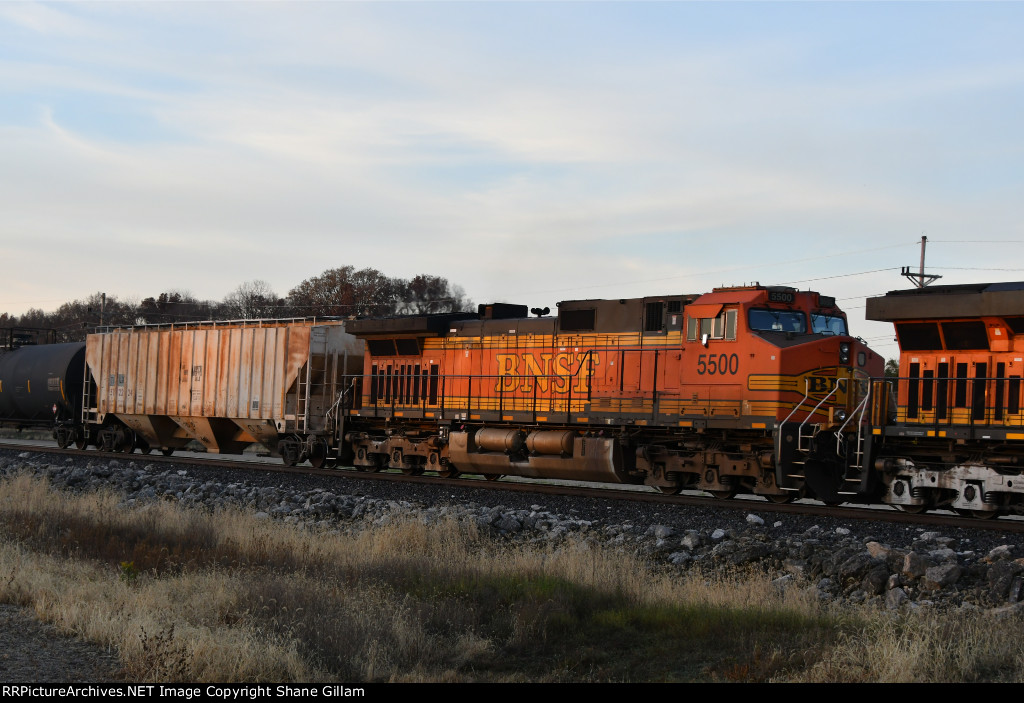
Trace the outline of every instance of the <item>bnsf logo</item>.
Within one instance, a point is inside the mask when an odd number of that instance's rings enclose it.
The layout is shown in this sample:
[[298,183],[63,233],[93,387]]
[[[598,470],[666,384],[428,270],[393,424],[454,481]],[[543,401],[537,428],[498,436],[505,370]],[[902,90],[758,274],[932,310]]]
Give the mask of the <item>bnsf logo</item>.
[[589,388],[589,378],[601,361],[598,353],[538,353],[526,352],[519,354],[496,354],[499,378],[494,391],[503,392],[517,391],[532,392],[535,384],[539,392],[567,393],[571,386],[573,393],[586,393]]

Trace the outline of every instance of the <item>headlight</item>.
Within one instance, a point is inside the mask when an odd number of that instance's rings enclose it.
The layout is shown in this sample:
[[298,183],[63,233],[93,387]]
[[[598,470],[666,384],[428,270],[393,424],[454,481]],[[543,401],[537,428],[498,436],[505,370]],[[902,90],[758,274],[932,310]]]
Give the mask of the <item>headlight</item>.
[[834,416],[835,420],[841,423],[846,421],[847,416],[847,412],[843,409],[836,409],[833,416]]
[[844,364],[849,363],[850,359],[850,344],[845,342],[839,344],[839,363]]

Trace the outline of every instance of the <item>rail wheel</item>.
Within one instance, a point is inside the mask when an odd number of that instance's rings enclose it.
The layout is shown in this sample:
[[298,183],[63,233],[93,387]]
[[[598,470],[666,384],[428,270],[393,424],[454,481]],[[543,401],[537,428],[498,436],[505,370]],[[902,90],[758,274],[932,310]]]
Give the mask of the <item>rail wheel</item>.
[[484,478],[488,481],[496,481],[500,479],[504,475],[498,474],[483,474]]
[[792,503],[796,498],[796,496],[791,494],[772,494],[765,496],[769,501],[776,504],[785,504]]
[[998,510],[971,510],[970,512],[972,517],[979,519],[986,520],[995,518],[998,514]]
[[58,428],[56,432],[56,440],[59,448],[64,449],[71,445],[74,440],[74,431],[63,428]]
[[78,450],[83,451],[87,448],[88,444],[89,444],[87,439],[79,434],[76,435],[74,442],[75,445]]
[[133,431],[125,429],[116,433],[116,439],[113,447],[113,451],[124,453],[133,453],[135,449],[137,441],[135,433]]
[[161,454],[166,457],[169,457],[173,455],[175,450],[174,448],[165,448],[161,449]]
[[448,465],[443,468],[437,471],[437,475],[442,478],[457,478],[461,476],[461,472],[455,468],[450,465]]
[[309,461],[314,468],[324,468],[327,464],[329,460],[329,449],[325,442],[320,441],[312,445],[309,457]]
[[922,514],[928,511],[929,506],[925,505],[901,505],[897,507],[903,512],[910,514]]
[[728,489],[726,490],[719,490],[707,491],[714,497],[721,500],[725,500],[732,499],[738,492],[734,489]]
[[421,467],[414,467],[410,468],[404,468],[400,470],[404,475],[413,476],[418,476],[424,474],[424,469]]
[[683,491],[682,486],[673,486],[659,485],[655,487],[660,493],[668,495],[677,495]]

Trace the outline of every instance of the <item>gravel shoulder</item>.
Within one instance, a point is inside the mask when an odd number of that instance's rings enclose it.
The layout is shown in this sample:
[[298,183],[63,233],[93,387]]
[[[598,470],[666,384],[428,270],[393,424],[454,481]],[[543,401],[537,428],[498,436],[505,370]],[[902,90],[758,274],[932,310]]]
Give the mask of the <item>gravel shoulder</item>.
[[72,636],[63,635],[50,625],[39,621],[29,609],[0,603],[0,680],[4,683],[52,683],[57,684],[80,683],[111,683],[124,681],[117,654]]

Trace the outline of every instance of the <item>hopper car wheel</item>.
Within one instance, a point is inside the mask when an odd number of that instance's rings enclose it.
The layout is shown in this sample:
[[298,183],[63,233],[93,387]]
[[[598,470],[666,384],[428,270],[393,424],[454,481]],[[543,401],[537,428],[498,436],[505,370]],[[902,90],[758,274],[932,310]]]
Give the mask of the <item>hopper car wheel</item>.
[[312,446],[309,457],[310,464],[315,468],[323,468],[327,465],[329,457],[329,449],[325,442],[317,442]]
[[88,440],[79,435],[75,437],[74,444],[78,450],[83,451],[87,448],[88,444]]
[[126,429],[123,433],[119,431],[113,450],[122,453],[133,453],[135,449],[137,442],[134,432]]
[[721,490],[709,491],[716,499],[725,500],[732,499],[738,492],[734,489],[730,489],[726,490]]
[[987,520],[995,518],[998,514],[998,511],[994,510],[971,510],[971,516],[977,519]]
[[144,455],[147,455],[151,453],[153,449],[146,441],[140,439],[138,442],[140,452]]
[[770,502],[777,504],[787,504],[792,502],[796,499],[795,495],[786,494],[776,495],[774,494],[766,496]]
[[683,490],[681,486],[670,486],[660,485],[655,487],[660,493],[668,495],[676,495],[680,494]]
[[504,475],[498,474],[483,474],[484,478],[488,481],[496,481],[500,479]]
[[165,449],[161,449],[161,454],[166,457],[171,457],[174,453],[174,448],[163,448]]
[[461,473],[456,469],[450,465],[437,471],[437,476],[444,478],[457,478],[461,476]]

